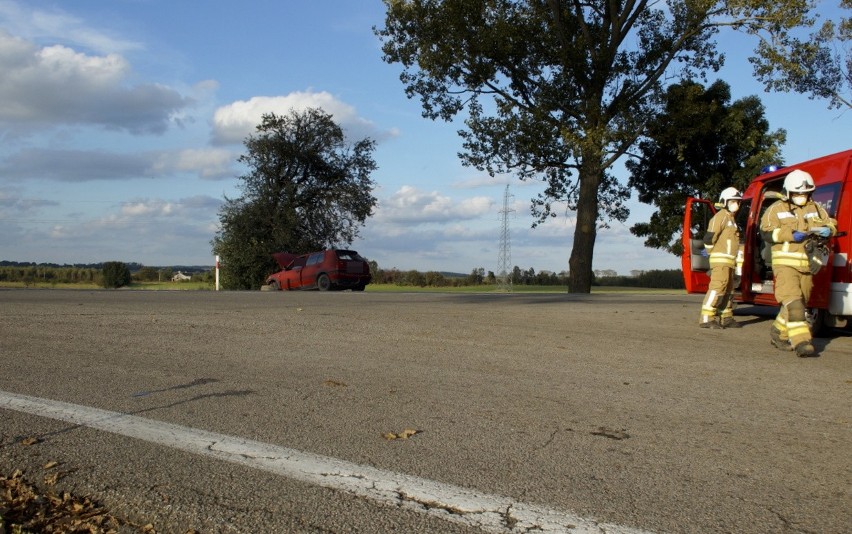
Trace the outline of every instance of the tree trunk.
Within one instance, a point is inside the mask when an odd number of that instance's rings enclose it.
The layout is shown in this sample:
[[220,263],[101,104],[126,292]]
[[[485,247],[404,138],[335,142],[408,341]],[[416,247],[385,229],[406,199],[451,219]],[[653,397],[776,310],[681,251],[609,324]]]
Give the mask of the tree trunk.
[[580,188],[577,210],[577,217],[572,250],[569,262],[569,268],[568,289],[569,293],[590,293],[592,280],[593,255],[597,229],[599,188],[601,182],[603,170],[600,163],[600,158],[591,158],[585,157],[581,165],[579,178]]

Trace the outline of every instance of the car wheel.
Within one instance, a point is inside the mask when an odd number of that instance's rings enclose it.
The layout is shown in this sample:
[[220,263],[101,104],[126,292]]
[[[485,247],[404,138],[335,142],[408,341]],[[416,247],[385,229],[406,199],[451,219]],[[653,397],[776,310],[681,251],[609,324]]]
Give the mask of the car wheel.
[[320,274],[317,280],[317,288],[321,291],[327,291],[331,289],[331,283],[330,279],[327,274]]
[[277,291],[280,289],[279,285],[277,281],[273,280],[268,284],[271,290]]
[[363,291],[365,290],[365,286],[364,284],[360,284],[352,288],[353,291]]

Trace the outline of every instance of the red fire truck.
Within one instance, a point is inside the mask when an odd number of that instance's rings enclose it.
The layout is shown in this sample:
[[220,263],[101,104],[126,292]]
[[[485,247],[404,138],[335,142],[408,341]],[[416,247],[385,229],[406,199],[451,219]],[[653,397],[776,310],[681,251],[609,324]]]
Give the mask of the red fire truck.
[[[825,265],[814,275],[814,286],[808,306],[808,319],[815,335],[825,326],[844,327],[848,317],[852,316],[852,236],[849,231],[852,220],[852,188],[848,184],[852,185],[852,149],[834,154],[773,170],[756,177],[744,191],[740,209],[735,216],[742,231],[742,259],[735,298],[737,302],[756,305],[779,306],[774,297],[774,281],[771,266],[770,245],[761,238],[759,227],[762,215],[771,204],[780,198],[784,177],[795,168],[809,172],[815,181],[814,200],[822,204],[831,216],[838,221],[838,234],[828,242],[829,256]],[[713,200],[689,197],[686,204],[682,242],[683,246],[682,267],[686,289],[690,293],[705,293],[709,283],[709,259],[702,255],[703,239],[709,220],[716,211]]]

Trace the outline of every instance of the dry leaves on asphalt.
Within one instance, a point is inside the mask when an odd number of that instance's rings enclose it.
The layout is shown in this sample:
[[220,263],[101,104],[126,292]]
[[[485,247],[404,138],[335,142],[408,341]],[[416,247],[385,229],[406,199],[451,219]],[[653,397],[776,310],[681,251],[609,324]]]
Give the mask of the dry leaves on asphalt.
[[389,432],[382,435],[386,440],[407,439],[411,437],[420,432],[419,430],[413,429],[408,428],[399,433],[393,433]]
[[[120,527],[124,527],[146,534],[158,534],[152,523],[142,527],[112,515],[101,505],[88,497],[79,497],[66,492],[56,492],[49,490],[42,493],[26,479],[20,470],[15,470],[10,476],[0,475],[0,534],[27,533],[64,534],[117,534]],[[57,462],[48,462],[43,468],[50,469],[59,465]],[[49,487],[54,476],[49,475],[44,478]],[[185,534],[199,534],[193,529],[189,529]]]
[[76,497],[67,492],[62,492],[58,495],[50,491],[42,494],[26,480],[20,470],[16,470],[10,476],[0,475],[0,514],[3,520],[0,526],[5,526],[9,532],[34,532],[65,534],[75,533],[104,534],[115,533],[122,522],[108,513],[97,503],[86,497]]

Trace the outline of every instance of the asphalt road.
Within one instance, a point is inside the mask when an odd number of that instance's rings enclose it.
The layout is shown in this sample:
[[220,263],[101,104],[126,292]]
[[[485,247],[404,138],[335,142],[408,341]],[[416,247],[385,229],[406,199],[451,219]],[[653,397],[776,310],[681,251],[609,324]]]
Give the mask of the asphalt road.
[[[575,296],[548,294],[472,295],[442,294],[0,290],[0,392],[67,402],[297,450],[567,512],[606,523],[657,532],[848,532],[852,521],[852,338],[842,333],[815,341],[823,357],[803,360],[769,346],[770,316],[757,307],[737,310],[743,328],[709,332],[696,327],[701,296],[626,293]],[[476,528],[444,520],[411,507],[400,507],[258,469],[153,443],[0,407],[0,473],[22,468],[34,481],[42,480],[48,460],[59,462],[59,487],[99,499],[115,513],[163,532],[404,532],[480,532]],[[417,429],[409,439],[386,440],[382,435]],[[23,445],[27,436],[40,439],[35,445]]]

